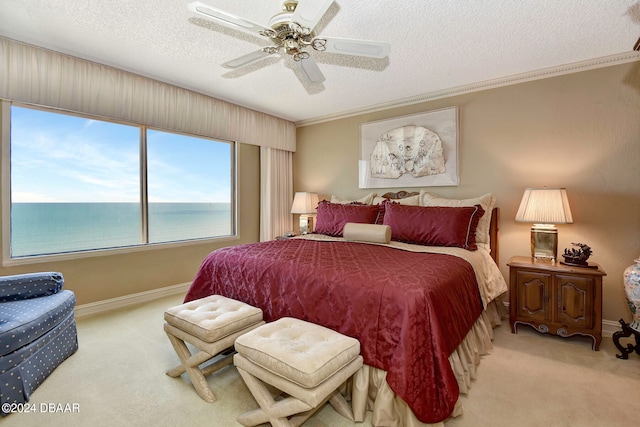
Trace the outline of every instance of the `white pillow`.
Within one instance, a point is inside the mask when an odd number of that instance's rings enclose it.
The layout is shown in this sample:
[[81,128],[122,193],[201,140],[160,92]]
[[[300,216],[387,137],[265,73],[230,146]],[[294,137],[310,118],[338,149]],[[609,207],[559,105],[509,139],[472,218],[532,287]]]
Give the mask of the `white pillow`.
[[476,241],[479,245],[489,250],[490,238],[489,232],[490,228],[492,210],[496,202],[496,195],[491,193],[478,197],[466,199],[449,199],[443,198],[421,189],[420,196],[420,206],[441,206],[460,207],[473,206],[477,204],[481,205],[485,212],[479,221],[476,231]]
[[376,193],[369,193],[369,194],[360,199],[354,200],[347,200],[341,199],[333,195],[331,197],[331,203],[342,204],[348,204],[356,202],[368,205],[371,205],[376,195]]

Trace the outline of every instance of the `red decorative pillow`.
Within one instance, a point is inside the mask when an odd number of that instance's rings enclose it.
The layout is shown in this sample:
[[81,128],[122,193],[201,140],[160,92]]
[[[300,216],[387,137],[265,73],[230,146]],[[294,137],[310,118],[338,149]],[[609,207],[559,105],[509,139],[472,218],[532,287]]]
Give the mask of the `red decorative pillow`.
[[323,201],[318,204],[315,232],[332,236],[339,237],[343,235],[343,230],[344,226],[347,222],[375,224],[379,211],[379,206],[375,205],[349,204],[335,204],[327,201]]
[[483,208],[479,205],[467,207],[413,206],[402,205],[387,202],[385,208],[384,224],[390,226],[392,230],[392,240],[430,246],[460,247],[469,250],[477,250],[476,239],[476,230],[478,222],[484,213]]

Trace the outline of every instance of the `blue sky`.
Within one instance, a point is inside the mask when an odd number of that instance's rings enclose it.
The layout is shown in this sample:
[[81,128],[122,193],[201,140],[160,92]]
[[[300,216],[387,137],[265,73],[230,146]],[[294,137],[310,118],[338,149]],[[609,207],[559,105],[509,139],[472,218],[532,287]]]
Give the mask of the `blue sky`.
[[[139,128],[120,124],[13,106],[11,110],[11,156],[12,202],[136,202],[140,200]],[[148,130],[148,193],[150,202],[229,202],[230,174],[229,155],[232,145],[172,133]]]

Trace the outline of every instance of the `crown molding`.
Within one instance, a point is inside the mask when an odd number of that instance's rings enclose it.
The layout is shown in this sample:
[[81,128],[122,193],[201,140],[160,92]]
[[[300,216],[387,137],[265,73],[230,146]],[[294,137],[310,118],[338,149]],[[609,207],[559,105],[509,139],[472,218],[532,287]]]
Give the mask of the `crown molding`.
[[622,64],[631,62],[640,61],[640,52],[632,52],[614,55],[533,71],[500,78],[451,88],[415,96],[333,114],[295,122],[296,127],[302,127],[374,112],[410,105],[446,98],[469,93],[553,77]]

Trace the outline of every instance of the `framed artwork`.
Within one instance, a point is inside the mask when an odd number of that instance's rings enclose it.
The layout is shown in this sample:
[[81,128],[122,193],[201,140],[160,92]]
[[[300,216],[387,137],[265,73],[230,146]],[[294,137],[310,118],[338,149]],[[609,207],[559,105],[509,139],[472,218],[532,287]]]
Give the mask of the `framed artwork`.
[[459,182],[458,159],[458,111],[457,106],[443,109],[361,124],[360,131],[361,143],[359,165],[359,188],[364,189],[379,188],[441,186],[456,186]]

